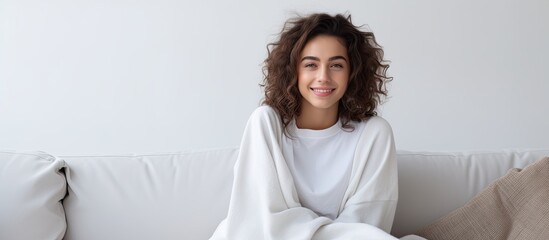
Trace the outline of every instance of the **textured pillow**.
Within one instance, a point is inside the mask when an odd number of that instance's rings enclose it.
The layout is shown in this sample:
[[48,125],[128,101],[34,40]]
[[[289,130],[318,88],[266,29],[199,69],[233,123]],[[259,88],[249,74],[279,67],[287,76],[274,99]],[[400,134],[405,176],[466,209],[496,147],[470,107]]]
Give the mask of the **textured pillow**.
[[66,229],[66,224],[64,212],[61,202],[66,192],[66,183],[64,175],[60,172],[64,165],[63,161],[44,153],[36,152],[12,152],[0,151],[0,239],[27,239],[32,240],[37,239],[62,239]]
[[421,230],[416,234],[431,240],[442,239],[448,240],[459,239],[488,239],[492,240],[505,239],[515,239],[528,240],[549,239],[549,156],[523,169],[512,169],[503,177],[494,182],[463,207],[452,212],[448,215]]

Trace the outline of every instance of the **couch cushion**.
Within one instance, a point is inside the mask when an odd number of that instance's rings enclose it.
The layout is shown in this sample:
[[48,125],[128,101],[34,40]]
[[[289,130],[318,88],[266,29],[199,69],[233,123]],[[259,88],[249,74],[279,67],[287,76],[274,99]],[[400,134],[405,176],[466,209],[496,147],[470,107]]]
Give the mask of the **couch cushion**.
[[66,229],[65,216],[61,201],[66,193],[66,184],[64,176],[61,172],[64,166],[64,162],[47,154],[39,152],[14,152],[0,151],[0,239],[62,239]]
[[496,179],[506,174],[510,168],[523,168],[545,156],[549,156],[549,150],[530,150],[526,151],[471,152],[451,153],[441,153],[399,152],[397,156],[399,173],[399,199],[392,231],[395,236],[402,236],[413,232],[458,208],[463,206],[471,199]]
[[66,239],[84,240],[109,239],[208,239],[222,219],[226,216],[233,178],[232,169],[237,156],[238,148],[152,155],[61,157],[66,161],[67,167],[68,195],[64,201],[68,225]]

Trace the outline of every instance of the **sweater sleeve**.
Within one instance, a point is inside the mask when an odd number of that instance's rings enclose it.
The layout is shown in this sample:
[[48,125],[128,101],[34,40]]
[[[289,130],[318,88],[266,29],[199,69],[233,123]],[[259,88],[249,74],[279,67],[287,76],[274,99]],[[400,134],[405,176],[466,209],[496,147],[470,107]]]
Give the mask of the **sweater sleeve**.
[[394,140],[392,130],[389,124],[383,119],[379,117],[372,117],[366,124],[356,149],[351,176],[351,181],[347,190],[344,196],[344,202],[341,206],[340,214],[334,222],[349,223],[364,223],[376,226],[380,228],[386,232],[390,232],[395,214],[398,196],[398,175]]
[[[331,239],[395,239],[376,227],[364,224],[358,224],[342,223],[334,224],[330,218],[320,217],[311,210],[303,207],[299,202],[291,174],[283,156],[280,144],[284,132],[277,114],[271,107],[260,107],[252,114],[245,129],[238,158],[234,168],[234,179],[232,193],[227,217],[221,222],[210,240],[223,239]],[[323,232],[317,233],[322,226]]]

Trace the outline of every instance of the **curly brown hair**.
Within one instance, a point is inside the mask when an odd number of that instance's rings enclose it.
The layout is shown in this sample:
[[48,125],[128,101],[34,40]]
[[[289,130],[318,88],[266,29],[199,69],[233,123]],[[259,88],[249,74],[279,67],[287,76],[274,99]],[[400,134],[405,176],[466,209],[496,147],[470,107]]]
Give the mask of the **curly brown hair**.
[[393,79],[386,74],[389,65],[383,58],[384,53],[380,45],[376,41],[373,33],[360,31],[358,26],[352,24],[350,15],[346,16],[339,14],[333,16],[323,13],[318,13],[307,16],[289,19],[284,25],[278,41],[267,45],[268,56],[264,62],[263,72],[264,76],[262,86],[265,92],[265,97],[262,104],[271,106],[279,113],[285,130],[291,120],[299,116],[301,108],[301,95],[297,86],[297,66],[301,52],[308,41],[318,35],[328,35],[341,38],[345,42],[349,57],[351,70],[347,89],[338,106],[338,113],[344,128],[353,128],[349,125],[350,121],[361,121],[377,115],[376,108],[387,94],[386,83]]

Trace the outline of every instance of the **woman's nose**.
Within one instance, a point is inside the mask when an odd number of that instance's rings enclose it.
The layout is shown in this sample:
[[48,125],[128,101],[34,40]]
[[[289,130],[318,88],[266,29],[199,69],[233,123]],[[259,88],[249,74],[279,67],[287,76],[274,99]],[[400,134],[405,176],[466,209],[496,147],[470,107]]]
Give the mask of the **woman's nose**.
[[320,67],[317,73],[317,81],[320,82],[330,81],[329,67]]

